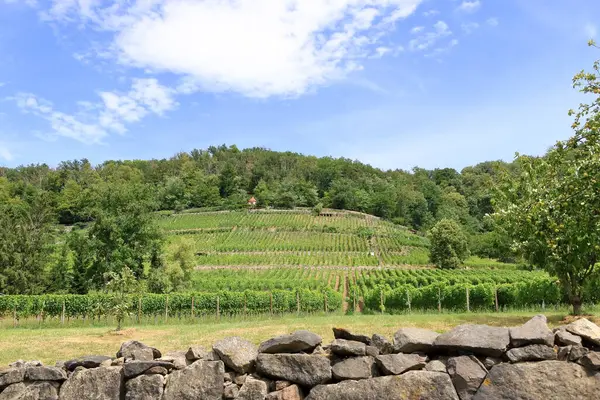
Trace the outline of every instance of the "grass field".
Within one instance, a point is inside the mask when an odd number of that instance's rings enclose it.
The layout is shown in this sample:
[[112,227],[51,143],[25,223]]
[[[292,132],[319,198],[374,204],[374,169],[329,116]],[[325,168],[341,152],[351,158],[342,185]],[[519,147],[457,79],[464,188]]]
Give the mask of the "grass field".
[[[18,359],[31,360],[40,360],[46,364],[53,364],[57,360],[63,360],[90,354],[114,355],[123,341],[135,339],[156,347],[165,352],[175,350],[186,350],[188,346],[197,344],[209,347],[218,339],[229,336],[242,336],[253,342],[258,343],[276,335],[288,333],[300,329],[307,329],[321,335],[326,344],[333,339],[331,327],[344,327],[356,332],[368,334],[381,333],[391,339],[395,331],[401,327],[420,327],[443,332],[463,323],[478,323],[499,326],[515,326],[523,323],[536,314],[535,310],[528,312],[436,314],[370,315],[314,315],[302,317],[289,316],[268,318],[260,317],[245,319],[224,320],[220,322],[208,321],[198,324],[191,324],[184,322],[166,325],[161,324],[128,327],[119,333],[114,332],[113,327],[107,325],[98,327],[30,328],[11,328],[6,325],[0,331],[0,365],[5,365]],[[569,317],[567,309],[545,313],[548,318],[550,326],[556,326]],[[600,323],[598,310],[591,309],[586,311],[593,314],[592,320]]]

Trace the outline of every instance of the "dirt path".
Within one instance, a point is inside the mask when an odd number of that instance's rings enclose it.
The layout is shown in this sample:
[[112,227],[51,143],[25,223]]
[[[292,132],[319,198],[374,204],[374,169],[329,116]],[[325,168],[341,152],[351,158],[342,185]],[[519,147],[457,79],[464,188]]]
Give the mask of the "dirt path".
[[343,277],[343,286],[344,284],[343,291],[343,311],[345,314],[348,308],[348,304],[347,300],[348,290],[347,273],[345,270]]
[[335,278],[336,281],[335,282],[334,290],[337,292],[339,288],[340,280],[340,276],[338,275],[336,275]]

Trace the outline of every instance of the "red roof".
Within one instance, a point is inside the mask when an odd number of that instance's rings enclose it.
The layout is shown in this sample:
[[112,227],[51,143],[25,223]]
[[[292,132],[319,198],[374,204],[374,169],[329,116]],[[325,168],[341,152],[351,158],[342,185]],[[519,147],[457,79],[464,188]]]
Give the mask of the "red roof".
[[253,197],[251,197],[248,201],[248,203],[255,203],[258,201]]

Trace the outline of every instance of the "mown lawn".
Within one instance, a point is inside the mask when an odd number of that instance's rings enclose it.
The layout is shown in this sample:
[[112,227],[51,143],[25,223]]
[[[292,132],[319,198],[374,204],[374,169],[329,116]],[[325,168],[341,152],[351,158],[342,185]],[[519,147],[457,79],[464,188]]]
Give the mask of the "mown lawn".
[[[537,313],[533,312],[511,312],[505,313],[418,314],[404,315],[317,315],[303,317],[289,316],[268,318],[256,317],[245,320],[237,319],[196,323],[177,322],[170,324],[127,326],[121,333],[116,333],[111,326],[94,326],[36,327],[33,322],[14,328],[6,320],[0,324],[0,365],[5,365],[18,359],[31,360],[40,360],[46,364],[53,364],[57,360],[64,360],[88,354],[115,355],[121,342],[135,339],[156,347],[165,352],[172,350],[185,350],[191,345],[200,344],[208,347],[218,339],[228,336],[242,336],[257,344],[273,336],[301,329],[307,329],[321,335],[326,343],[333,339],[331,327],[344,327],[356,332],[368,334],[381,333],[391,338],[394,332],[401,327],[423,327],[441,332],[446,331],[459,324],[474,323],[501,326],[514,326],[522,323]],[[567,309],[545,313],[551,326],[557,325],[568,316]],[[594,309],[593,320],[600,322],[600,314]]]

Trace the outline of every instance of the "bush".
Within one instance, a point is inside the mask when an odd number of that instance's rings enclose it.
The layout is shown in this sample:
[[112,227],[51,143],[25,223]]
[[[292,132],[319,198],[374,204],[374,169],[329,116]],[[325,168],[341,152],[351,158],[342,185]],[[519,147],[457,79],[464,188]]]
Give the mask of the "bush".
[[440,268],[447,269],[451,269],[459,267],[469,255],[468,243],[467,238],[460,226],[456,221],[448,219],[442,219],[429,231],[429,238],[431,243],[430,250],[430,261]]

